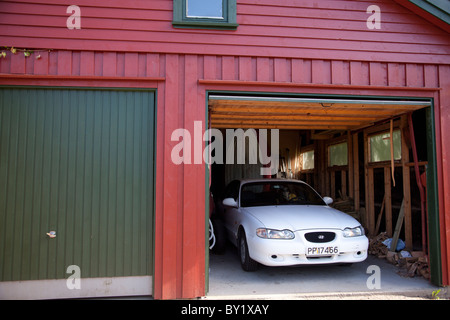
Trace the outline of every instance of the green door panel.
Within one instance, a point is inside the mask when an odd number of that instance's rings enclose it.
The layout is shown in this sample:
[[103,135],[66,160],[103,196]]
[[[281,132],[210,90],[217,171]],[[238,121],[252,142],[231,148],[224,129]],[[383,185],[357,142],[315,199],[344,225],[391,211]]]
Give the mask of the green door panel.
[[[82,278],[152,275],[153,243],[153,214],[155,93],[151,91],[135,90],[30,88],[2,87],[0,91],[0,281],[6,281],[68,278],[67,267],[71,265],[79,265]],[[56,231],[56,238],[51,238],[46,234],[50,231]]]

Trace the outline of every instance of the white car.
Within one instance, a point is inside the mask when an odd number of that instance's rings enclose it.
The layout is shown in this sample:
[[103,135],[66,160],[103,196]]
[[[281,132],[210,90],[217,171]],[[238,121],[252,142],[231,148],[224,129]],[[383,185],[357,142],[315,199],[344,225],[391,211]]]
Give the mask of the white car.
[[225,191],[223,221],[228,237],[238,249],[242,268],[247,271],[253,271],[257,269],[258,263],[268,266],[285,266],[307,264],[347,263],[361,262],[367,258],[368,240],[360,223],[349,215],[330,207],[333,200],[328,197],[321,198],[318,193],[306,183],[297,180],[277,179],[262,179],[260,180],[235,180],[228,185]]

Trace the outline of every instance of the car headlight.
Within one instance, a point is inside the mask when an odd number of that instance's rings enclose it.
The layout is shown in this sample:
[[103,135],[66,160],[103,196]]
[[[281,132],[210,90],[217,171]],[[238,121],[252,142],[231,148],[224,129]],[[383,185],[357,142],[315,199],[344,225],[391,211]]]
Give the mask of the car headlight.
[[279,230],[263,228],[258,228],[256,231],[257,236],[261,238],[270,239],[294,239],[295,236],[293,232],[289,230],[285,229],[286,230]]
[[357,227],[353,228],[345,228],[343,231],[343,236],[346,237],[355,237],[364,235],[364,230],[361,225]]

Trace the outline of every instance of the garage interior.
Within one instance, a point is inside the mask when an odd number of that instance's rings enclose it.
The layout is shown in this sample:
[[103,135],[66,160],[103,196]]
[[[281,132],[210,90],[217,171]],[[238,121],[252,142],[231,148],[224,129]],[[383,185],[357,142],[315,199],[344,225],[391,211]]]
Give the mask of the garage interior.
[[[298,179],[307,182],[323,196],[331,196],[334,200],[332,206],[353,216],[365,227],[369,239],[383,233],[395,243],[403,241],[406,250],[421,256],[428,256],[426,194],[427,190],[426,174],[429,144],[427,137],[430,119],[431,101],[427,99],[413,99],[361,97],[314,97],[254,95],[237,95],[209,94],[209,127],[220,129],[279,129],[279,170],[275,177]],[[252,164],[241,165],[213,164],[211,168],[211,190],[217,202],[224,187],[233,179],[248,178],[262,178]]]

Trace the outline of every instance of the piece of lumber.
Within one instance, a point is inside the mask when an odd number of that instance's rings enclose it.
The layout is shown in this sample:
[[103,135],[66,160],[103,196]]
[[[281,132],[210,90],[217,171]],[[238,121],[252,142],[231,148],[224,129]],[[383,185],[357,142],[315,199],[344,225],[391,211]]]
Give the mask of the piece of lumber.
[[399,236],[402,226],[405,212],[404,207],[404,200],[403,198],[399,214],[394,232],[392,239],[390,250],[391,251],[395,252],[396,250],[397,245],[399,237]]
[[385,204],[386,198],[386,192],[383,198],[382,205],[379,213],[378,216],[375,230],[375,234],[378,234],[382,218],[384,211]]

